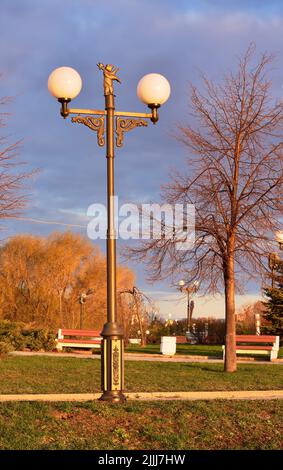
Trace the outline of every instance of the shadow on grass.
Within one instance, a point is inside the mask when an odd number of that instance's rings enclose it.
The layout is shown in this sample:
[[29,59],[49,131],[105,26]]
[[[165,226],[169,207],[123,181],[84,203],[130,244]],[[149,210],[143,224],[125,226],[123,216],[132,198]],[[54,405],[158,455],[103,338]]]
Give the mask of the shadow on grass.
[[[220,363],[219,367],[212,365],[206,366],[208,365],[203,365],[203,366],[198,363],[197,364],[197,370],[200,371],[206,371],[216,373],[221,373],[221,375],[224,371],[223,365],[221,364]],[[187,364],[186,362],[186,368],[194,370],[196,370],[196,368],[194,364]]]

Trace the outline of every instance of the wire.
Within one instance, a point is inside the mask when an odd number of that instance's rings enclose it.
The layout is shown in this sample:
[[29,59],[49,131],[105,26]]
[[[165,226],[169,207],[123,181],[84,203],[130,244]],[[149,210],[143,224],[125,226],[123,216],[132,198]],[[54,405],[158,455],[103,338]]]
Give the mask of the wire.
[[29,222],[46,224],[53,225],[61,225],[71,227],[87,228],[87,225],[74,224],[70,224],[62,222],[54,221],[50,221],[42,219],[38,219],[22,217],[9,217],[15,220],[29,221]]
[[169,302],[178,304],[182,301],[185,300],[185,297],[183,297],[179,299],[161,299],[155,300],[158,302]]

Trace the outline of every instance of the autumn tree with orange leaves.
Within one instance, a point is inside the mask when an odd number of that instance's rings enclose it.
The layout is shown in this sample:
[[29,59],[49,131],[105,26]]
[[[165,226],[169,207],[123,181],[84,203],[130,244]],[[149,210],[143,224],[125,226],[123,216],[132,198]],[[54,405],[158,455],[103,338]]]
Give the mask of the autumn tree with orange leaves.
[[[100,329],[105,322],[106,318],[106,262],[105,257],[86,237],[70,232],[56,232],[46,237],[37,237],[30,235],[19,235],[12,238],[0,248],[0,318],[15,321],[20,321],[37,326],[42,326],[54,329],[61,328],[80,328],[80,309],[79,298],[81,294],[91,289],[93,294],[87,299],[85,309],[84,328]],[[134,273],[127,267],[118,266],[117,275],[118,289],[131,289],[134,282]]]

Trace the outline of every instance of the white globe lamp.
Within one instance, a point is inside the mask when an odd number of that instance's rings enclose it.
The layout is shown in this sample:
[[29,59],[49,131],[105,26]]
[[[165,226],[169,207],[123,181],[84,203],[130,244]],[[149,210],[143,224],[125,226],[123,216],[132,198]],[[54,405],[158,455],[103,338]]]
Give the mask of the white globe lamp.
[[48,89],[51,95],[58,99],[72,100],[80,93],[82,86],[82,81],[80,76],[78,72],[73,68],[64,66],[57,68],[50,73],[48,80]]
[[150,73],[141,78],[138,84],[137,89],[137,94],[139,98],[143,103],[147,104],[152,111],[152,117],[151,119],[154,124],[158,121],[158,116],[157,109],[168,100],[171,90],[170,85],[168,81],[163,75],[155,73]]

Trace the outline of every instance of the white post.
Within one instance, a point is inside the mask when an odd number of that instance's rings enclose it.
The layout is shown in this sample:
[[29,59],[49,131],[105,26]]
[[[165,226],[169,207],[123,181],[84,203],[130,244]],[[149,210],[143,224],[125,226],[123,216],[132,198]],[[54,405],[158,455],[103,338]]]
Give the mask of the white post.
[[278,336],[277,335],[274,344],[273,342],[273,347],[270,354],[270,360],[277,359],[278,355],[279,347],[279,343],[280,337]]
[[255,315],[255,321],[256,335],[259,336],[260,336],[261,332],[260,334],[260,315],[261,314],[257,313]]
[[56,341],[57,343],[56,348],[58,351],[62,351],[63,349],[63,348],[59,341],[64,338],[64,335],[62,333],[62,329],[58,329],[57,337],[57,341]]
[[225,345],[222,345],[223,355],[223,361],[225,361]]

